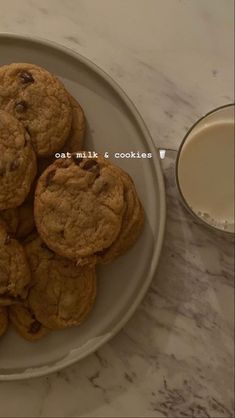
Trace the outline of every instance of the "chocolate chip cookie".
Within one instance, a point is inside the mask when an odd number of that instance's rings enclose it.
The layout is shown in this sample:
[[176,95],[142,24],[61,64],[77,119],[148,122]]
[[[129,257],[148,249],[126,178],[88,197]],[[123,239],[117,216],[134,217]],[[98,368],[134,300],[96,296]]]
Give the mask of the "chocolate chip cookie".
[[0,210],[12,208],[19,206],[25,199],[29,192],[37,170],[36,157],[33,149],[29,141],[29,137],[21,123],[7,112],[0,110]]
[[73,158],[64,160],[60,159],[47,168],[39,179],[37,184],[34,208],[36,226],[42,238],[51,249],[60,255],[84,263],[97,252],[102,251],[110,246],[115,240],[120,232],[124,208],[124,188],[122,180],[117,176],[111,165],[104,162],[102,158],[94,158],[77,159],[74,155]]
[[11,305],[8,309],[10,322],[11,322],[16,330],[19,334],[21,336],[25,339],[29,341],[34,341],[38,340],[47,335],[50,331],[41,324],[36,318],[31,308],[30,308],[27,303],[24,304],[17,304]]
[[124,189],[125,211],[123,217],[121,229],[119,235],[110,247],[99,254],[97,254],[97,262],[103,263],[107,263],[112,261],[116,258],[122,255],[129,249],[132,247],[138,238],[142,230],[144,222],[144,213],[142,205],[137,194],[135,186],[133,181],[129,175],[120,168],[115,166],[115,170],[122,180],[124,185]]
[[[67,152],[71,153],[81,151],[83,148],[85,134],[86,128],[86,122],[84,112],[82,108],[78,102],[70,95],[69,96],[72,109],[72,123],[70,133],[68,138],[64,146],[61,150],[56,150],[61,153],[67,153]],[[46,158],[41,158],[38,163],[38,174],[41,175],[46,168],[55,161],[55,153],[54,155]]]
[[14,239],[9,236],[7,231],[4,225],[0,221],[0,305],[10,305],[18,300],[25,299],[27,295],[31,276],[29,266],[25,254],[23,247]]
[[66,142],[62,150],[62,152],[69,152],[71,153],[81,151],[83,148],[84,139],[86,127],[85,115],[83,110],[81,106],[76,99],[71,96],[71,95],[69,96],[72,109],[72,122],[71,129],[68,140]]
[[34,148],[38,156],[47,156],[52,154],[61,148],[65,144],[71,128],[72,114],[70,102],[68,95],[62,83],[53,75],[46,70],[33,64],[21,63],[14,63],[0,67],[0,108],[10,113],[20,121],[28,131]]
[[42,242],[41,238],[37,236],[26,244],[25,248],[32,273],[32,286],[29,293],[29,304],[37,319],[46,327],[52,329],[60,329],[78,325],[84,321],[94,304],[96,293],[96,275],[94,267],[85,266],[83,267],[77,266],[74,262],[56,255]]
[[7,308],[0,306],[0,337],[5,333],[8,327],[8,315]]
[[11,208],[13,209],[8,209],[0,212],[0,221],[4,221],[5,225],[6,223],[7,230],[11,236],[15,236],[18,226],[19,221],[18,212],[17,208]]

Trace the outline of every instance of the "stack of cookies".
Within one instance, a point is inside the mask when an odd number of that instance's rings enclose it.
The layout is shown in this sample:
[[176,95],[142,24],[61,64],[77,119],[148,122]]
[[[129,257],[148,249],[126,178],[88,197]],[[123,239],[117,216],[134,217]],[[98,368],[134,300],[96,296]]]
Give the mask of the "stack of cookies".
[[[120,168],[101,156],[97,158],[79,158],[77,153],[83,149],[85,130],[85,116],[80,104],[68,93],[62,83],[53,75],[46,70],[33,64],[11,64],[0,67],[0,336],[4,334],[10,321],[20,335],[31,341],[38,340],[51,331],[79,325],[86,319],[95,302],[97,290],[97,280],[96,265],[108,263],[125,253],[136,241],[143,227],[144,213],[133,182],[130,176]],[[55,160],[54,155],[58,151],[67,153],[68,158]]]

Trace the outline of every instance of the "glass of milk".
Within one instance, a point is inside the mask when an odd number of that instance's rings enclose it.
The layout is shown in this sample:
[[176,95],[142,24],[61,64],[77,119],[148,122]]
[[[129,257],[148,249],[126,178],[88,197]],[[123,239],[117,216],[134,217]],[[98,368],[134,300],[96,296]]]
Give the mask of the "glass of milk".
[[176,178],[178,187],[183,203],[190,212],[206,225],[214,229],[225,232],[229,234],[234,234],[234,136],[234,104],[223,106],[214,110],[203,117],[193,125],[184,138],[179,149],[176,162]]

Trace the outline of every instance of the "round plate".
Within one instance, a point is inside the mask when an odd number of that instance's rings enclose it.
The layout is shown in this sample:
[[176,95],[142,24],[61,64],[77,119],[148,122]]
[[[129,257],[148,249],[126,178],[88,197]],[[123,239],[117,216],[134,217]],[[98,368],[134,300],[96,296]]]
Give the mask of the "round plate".
[[67,89],[81,104],[86,114],[88,127],[85,148],[103,153],[108,151],[111,159],[114,153],[129,152],[152,153],[153,158],[112,159],[115,163],[123,168],[133,177],[146,213],[146,221],[144,231],[137,243],[128,253],[111,264],[98,269],[99,281],[97,301],[94,309],[86,322],[80,327],[52,333],[41,341],[32,343],[23,340],[11,328],[0,341],[0,380],[15,380],[44,375],[61,369],[75,362],[93,352],[115,335],[124,325],[131,316],[143,297],[152,279],[157,266],[163,240],[165,223],[165,194],[163,178],[157,151],[154,147],[149,133],[136,108],[117,84],[105,73],[90,61],[68,49],[45,40],[6,34],[1,34],[0,39],[0,65],[15,62],[30,62],[43,66],[61,78]]

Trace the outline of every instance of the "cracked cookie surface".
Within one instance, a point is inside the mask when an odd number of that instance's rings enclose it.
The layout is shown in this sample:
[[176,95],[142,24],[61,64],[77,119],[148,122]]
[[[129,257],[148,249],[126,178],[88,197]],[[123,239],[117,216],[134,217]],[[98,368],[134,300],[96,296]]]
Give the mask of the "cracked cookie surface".
[[36,175],[37,167],[36,156],[32,147],[29,141],[29,136],[20,122],[7,112],[0,110],[0,210],[8,209],[17,207],[24,201],[28,194],[32,183]]
[[65,143],[68,137],[71,127],[72,113],[70,101],[67,93],[62,83],[53,75],[43,68],[33,64],[25,63],[15,63],[0,67],[0,109],[7,111],[16,117],[26,128],[30,136],[34,149],[38,156],[47,156],[52,154],[62,147]]
[[31,308],[27,304],[17,304],[11,305],[8,309],[9,315],[9,319],[12,324],[20,336],[29,341],[36,341],[42,338],[47,335],[50,331],[41,324],[36,318]]
[[34,208],[36,226],[42,238],[51,249],[62,256],[85,263],[88,258],[110,246],[118,236],[122,222],[122,216],[125,208],[123,183],[113,170],[111,165],[104,162],[102,158],[94,159],[89,158],[83,159],[70,158],[65,160],[61,159],[55,162],[44,171],[37,184]]
[[9,236],[4,224],[0,222],[0,305],[10,305],[18,300],[25,299],[28,293],[28,288],[31,278],[29,266],[26,257],[23,247],[14,239]]
[[86,318],[94,304],[96,295],[96,273],[94,267],[86,266],[76,266],[74,262],[56,255],[55,253],[48,249],[39,236],[34,236],[25,246],[26,251],[32,273],[32,286],[29,293],[29,304],[38,320],[46,327],[52,329],[60,329],[81,324]]

